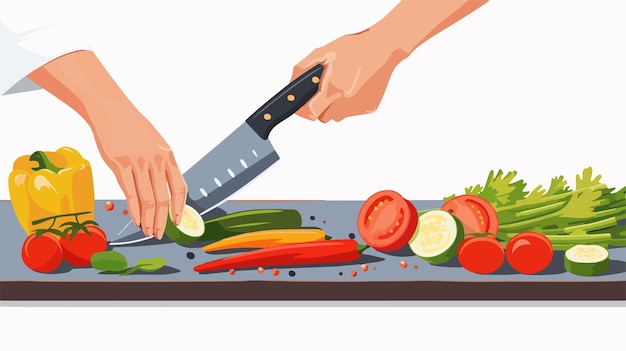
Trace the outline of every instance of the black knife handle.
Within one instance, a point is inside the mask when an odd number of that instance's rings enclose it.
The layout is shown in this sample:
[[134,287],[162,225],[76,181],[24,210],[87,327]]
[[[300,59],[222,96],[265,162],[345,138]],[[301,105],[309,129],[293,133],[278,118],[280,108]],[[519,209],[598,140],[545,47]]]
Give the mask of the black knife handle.
[[292,115],[303,106],[317,93],[319,84],[324,65],[318,64],[294,80],[269,100],[248,118],[246,121],[257,134],[263,139],[267,139],[272,129],[288,117]]

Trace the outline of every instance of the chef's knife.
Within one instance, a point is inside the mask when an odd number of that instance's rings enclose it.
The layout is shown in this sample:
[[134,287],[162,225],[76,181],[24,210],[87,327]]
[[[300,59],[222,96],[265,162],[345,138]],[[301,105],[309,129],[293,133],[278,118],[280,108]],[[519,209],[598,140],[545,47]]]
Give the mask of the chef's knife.
[[[186,203],[198,211],[206,220],[213,210],[219,210],[218,206],[277,161],[279,157],[268,138],[273,128],[300,109],[313,96],[317,93],[322,72],[324,67],[318,64],[291,82],[258,109],[240,126],[183,174],[187,184],[188,192]],[[150,239],[131,222],[121,230],[116,239],[110,241],[110,245],[117,246],[130,244]]]

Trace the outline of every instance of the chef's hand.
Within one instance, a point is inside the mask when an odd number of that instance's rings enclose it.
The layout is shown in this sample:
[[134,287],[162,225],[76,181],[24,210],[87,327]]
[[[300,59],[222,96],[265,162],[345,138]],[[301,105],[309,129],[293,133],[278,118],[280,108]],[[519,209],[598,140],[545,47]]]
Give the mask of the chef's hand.
[[162,239],[171,202],[174,223],[179,225],[187,194],[186,184],[176,162],[172,151],[167,143],[154,127],[133,105],[117,85],[92,51],[77,51],[53,60],[30,74],[29,78],[67,104],[82,116],[92,129],[98,148],[103,159],[113,172],[126,197],[130,216],[135,224],[141,227],[146,236],[154,236],[158,239]]
[[332,120],[339,121],[347,117],[371,113],[378,108],[395,67],[425,41],[483,5],[488,0],[402,0],[388,15],[367,30],[359,33],[343,36],[312,52],[294,67],[292,80],[320,62],[325,66],[321,79],[318,93],[312,97],[308,103],[295,113],[299,116],[324,122]]
[[312,97],[308,103],[295,113],[300,116],[313,120],[318,119],[325,123],[331,120],[340,121],[346,117],[372,113],[377,109],[382,99],[392,73],[396,66],[403,57],[399,55],[390,54],[388,50],[372,50],[372,47],[379,47],[385,44],[380,42],[382,38],[370,31],[343,36],[325,46],[315,50],[294,67],[292,80],[296,78],[315,65],[321,63],[325,66],[320,82],[318,93]]
[[[171,202],[174,209],[173,218],[176,225],[180,224],[182,209],[186,198],[187,188],[170,147],[160,134],[144,116],[134,109],[117,112],[116,116],[124,116],[123,120],[111,123],[111,128],[107,130],[94,129],[94,136],[103,159],[113,172],[126,197],[130,216],[135,224],[141,227],[146,236],[154,236],[160,240],[163,236],[168,215],[171,194]],[[115,116],[104,116],[111,121],[116,121]]]

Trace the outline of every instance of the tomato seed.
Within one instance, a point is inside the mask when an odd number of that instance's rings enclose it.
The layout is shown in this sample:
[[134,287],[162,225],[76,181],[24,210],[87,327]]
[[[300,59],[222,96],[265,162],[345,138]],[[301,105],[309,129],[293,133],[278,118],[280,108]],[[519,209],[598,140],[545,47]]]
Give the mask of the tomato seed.
[[231,268],[229,271],[230,276],[231,275],[234,275],[235,274],[235,270]]
[[279,274],[279,269],[275,268],[273,268],[272,273],[274,276],[278,276]]
[[407,262],[404,260],[403,259],[400,263],[400,267],[404,269],[405,268],[408,266]]
[[368,269],[368,265],[366,264],[362,264],[361,266],[361,270],[363,271],[367,271]]
[[264,268],[262,267],[258,267],[258,269],[257,269],[259,274],[263,274],[264,272]]
[[352,272],[351,270],[351,276],[356,277],[357,276],[357,272],[353,270]]

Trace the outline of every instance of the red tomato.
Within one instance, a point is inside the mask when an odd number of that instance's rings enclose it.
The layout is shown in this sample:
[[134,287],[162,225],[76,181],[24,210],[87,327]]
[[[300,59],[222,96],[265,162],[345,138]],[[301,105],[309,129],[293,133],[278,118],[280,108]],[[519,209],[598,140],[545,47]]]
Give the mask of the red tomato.
[[27,237],[22,247],[22,258],[25,265],[34,271],[42,273],[48,273],[53,271],[59,267],[63,259],[63,251],[58,239],[54,234],[49,233],[45,233],[37,237],[33,233]]
[[514,236],[506,245],[506,258],[511,267],[520,273],[527,274],[535,274],[545,269],[551,263],[553,256],[553,251],[551,242],[547,237],[539,233],[533,232],[523,232]]
[[65,237],[61,238],[60,243],[63,249],[63,256],[66,261],[72,265],[78,267],[90,265],[90,259],[93,253],[98,252],[105,251],[107,247],[107,237],[100,227],[92,225],[87,225],[88,234],[81,230],[71,238],[70,234],[66,235]]
[[105,210],[110,211],[112,211],[114,208],[114,203],[111,201],[106,201],[104,205]]
[[367,199],[362,206],[359,212],[357,225],[359,233],[367,245],[377,250],[385,252],[390,252],[398,250],[407,245],[414,233],[418,222],[418,214],[416,209],[413,204],[394,191],[388,190],[383,190],[374,194]]
[[504,250],[498,241],[492,236],[487,237],[473,237],[466,239],[461,243],[457,252],[457,256],[459,261],[464,268],[471,272],[479,274],[486,274],[493,273],[501,267],[505,259],[505,254]]
[[461,195],[453,198],[444,203],[441,209],[449,212],[459,219],[463,225],[465,234],[482,233],[491,233],[496,234],[498,230],[499,224],[497,214],[494,208],[488,201],[481,197],[473,195]]

